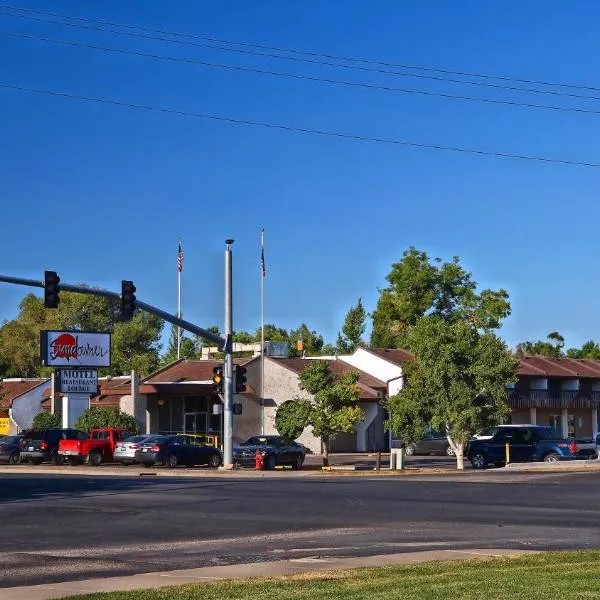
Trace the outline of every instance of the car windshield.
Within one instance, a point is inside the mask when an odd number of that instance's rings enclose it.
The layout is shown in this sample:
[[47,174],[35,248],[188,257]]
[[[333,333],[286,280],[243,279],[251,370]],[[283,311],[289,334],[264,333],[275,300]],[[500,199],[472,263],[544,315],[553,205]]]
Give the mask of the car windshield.
[[26,432],[24,436],[24,439],[37,440],[42,440],[44,436],[44,432],[41,430],[32,430],[27,432]]
[[152,439],[147,436],[141,435],[137,435],[139,436],[135,436],[127,437],[125,441],[132,443],[134,443],[144,441],[148,441]]
[[168,441],[174,437],[175,436],[154,436],[156,437],[152,437],[146,438],[142,441],[146,444],[151,443],[162,444]]
[[275,444],[274,439],[266,437],[252,437],[242,444],[244,446],[260,446],[258,445],[267,446],[271,446]]
[[477,434],[479,436],[489,437],[493,437],[499,430],[499,428],[497,427],[492,427],[487,429],[486,429]]
[[540,440],[557,440],[562,438],[555,429],[551,427],[545,427],[537,429],[537,438]]
[[19,442],[20,438],[20,436],[3,436],[0,440],[0,444],[14,444]]

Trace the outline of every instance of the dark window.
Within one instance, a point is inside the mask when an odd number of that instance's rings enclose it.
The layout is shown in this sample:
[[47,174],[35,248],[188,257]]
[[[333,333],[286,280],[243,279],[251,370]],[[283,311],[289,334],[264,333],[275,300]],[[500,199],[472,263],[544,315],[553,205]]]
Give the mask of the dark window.
[[84,432],[78,431],[76,431],[76,439],[81,440],[85,440],[89,438],[88,434]]
[[19,442],[20,438],[19,436],[5,436],[7,437],[3,437],[0,439],[0,443],[7,444],[14,444]]
[[110,433],[107,431],[95,431],[92,435],[92,439],[97,440],[109,440],[110,438]]
[[267,437],[252,437],[246,441],[243,445],[250,445],[248,446],[259,445],[272,446],[276,445],[276,439]]
[[494,440],[497,441],[501,441],[508,440],[512,439],[515,430],[511,428],[500,428],[496,434],[494,436]]
[[36,440],[40,440],[44,439],[42,430],[33,430],[28,432],[24,435],[24,439]]
[[186,436],[174,436],[170,441],[169,443],[172,444],[182,444],[182,445],[187,443],[186,438]]
[[205,413],[209,412],[209,405],[208,398],[204,396],[189,396],[185,398],[185,412],[200,412]]

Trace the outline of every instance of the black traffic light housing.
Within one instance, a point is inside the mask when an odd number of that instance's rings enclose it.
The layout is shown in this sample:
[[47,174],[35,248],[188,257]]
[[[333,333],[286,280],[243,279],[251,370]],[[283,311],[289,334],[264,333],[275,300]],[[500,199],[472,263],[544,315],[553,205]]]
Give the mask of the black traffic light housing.
[[60,278],[56,272],[52,271],[44,271],[44,308],[57,308],[60,300],[60,287],[59,289]]
[[136,288],[132,281],[123,280],[121,286],[121,318],[124,322],[132,319],[136,308],[136,298],[135,294]]
[[213,368],[213,389],[216,393],[223,394],[223,384],[224,380],[223,373],[223,366],[221,365]]
[[235,393],[242,393],[246,391],[247,383],[247,379],[246,374],[247,370],[245,367],[237,365],[235,372]]

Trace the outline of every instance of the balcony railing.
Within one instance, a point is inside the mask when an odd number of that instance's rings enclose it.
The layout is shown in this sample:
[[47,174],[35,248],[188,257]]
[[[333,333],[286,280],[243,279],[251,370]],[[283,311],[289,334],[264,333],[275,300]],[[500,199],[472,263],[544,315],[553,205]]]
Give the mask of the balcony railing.
[[514,390],[508,390],[508,397],[509,403],[512,408],[596,408],[600,407],[600,392],[568,391],[532,390],[526,390],[522,391]]

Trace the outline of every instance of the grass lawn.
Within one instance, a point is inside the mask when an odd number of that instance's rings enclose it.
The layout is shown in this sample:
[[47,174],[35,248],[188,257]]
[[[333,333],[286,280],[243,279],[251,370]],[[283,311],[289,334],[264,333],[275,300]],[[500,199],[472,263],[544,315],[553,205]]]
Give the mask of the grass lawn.
[[467,600],[527,600],[531,599],[554,600],[600,599],[600,551],[577,551],[573,552],[555,552],[511,558],[424,563],[417,565],[349,570],[304,574],[274,579],[248,579],[195,584],[149,590],[77,596],[70,600],[218,600],[322,600],[328,599],[357,600]]

